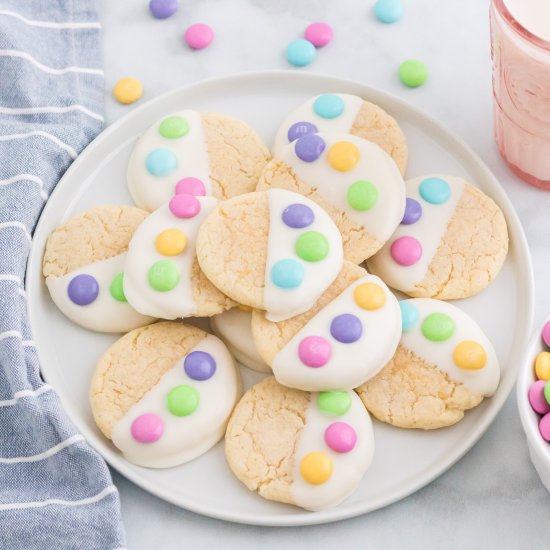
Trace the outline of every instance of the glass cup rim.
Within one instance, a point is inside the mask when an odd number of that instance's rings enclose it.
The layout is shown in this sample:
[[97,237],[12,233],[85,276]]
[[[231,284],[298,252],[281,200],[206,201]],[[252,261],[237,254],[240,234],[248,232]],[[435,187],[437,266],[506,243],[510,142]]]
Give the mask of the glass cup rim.
[[492,3],[501,17],[505,20],[515,32],[532,44],[540,48],[550,52],[550,42],[543,39],[535,35],[518,22],[512,15],[505,4],[503,0],[492,0]]

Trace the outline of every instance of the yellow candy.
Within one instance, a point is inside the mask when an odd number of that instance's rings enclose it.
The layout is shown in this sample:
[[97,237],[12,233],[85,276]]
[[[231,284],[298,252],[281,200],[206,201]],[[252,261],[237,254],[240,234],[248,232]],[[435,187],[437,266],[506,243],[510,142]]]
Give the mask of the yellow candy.
[[114,96],[117,101],[123,104],[131,104],[141,98],[143,91],[142,83],[138,79],[131,77],[126,77],[119,80],[116,84],[113,91]]
[[383,289],[379,285],[372,283],[365,283],[356,287],[354,291],[354,300],[358,306],[366,310],[375,310],[381,308],[386,303],[386,295]]
[[472,341],[461,341],[455,348],[453,354],[453,358],[455,365],[459,368],[466,370],[477,370],[481,369],[485,366],[487,359],[487,355],[485,350],[479,343]]
[[305,481],[313,485],[319,485],[324,483],[331,477],[333,469],[333,461],[325,452],[310,452],[302,460],[300,466],[300,473]]
[[348,171],[354,168],[360,158],[360,152],[356,145],[350,142],[341,141],[334,144],[330,149],[327,156],[329,163],[335,169],[344,172]]
[[155,241],[156,250],[161,254],[165,256],[175,256],[181,253],[185,248],[187,244],[187,238],[184,233],[177,229],[169,229],[159,233]]
[[543,350],[537,357],[535,363],[535,369],[536,375],[538,379],[546,381],[550,380],[550,353]]

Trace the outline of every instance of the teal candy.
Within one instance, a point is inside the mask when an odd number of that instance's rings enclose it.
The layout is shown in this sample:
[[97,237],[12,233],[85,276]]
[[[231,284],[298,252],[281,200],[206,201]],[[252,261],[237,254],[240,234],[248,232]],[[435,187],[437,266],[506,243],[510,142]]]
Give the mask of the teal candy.
[[146,167],[149,173],[154,176],[159,177],[167,176],[175,170],[177,166],[177,160],[175,155],[169,149],[155,149],[149,153],[146,159]]
[[342,114],[345,106],[344,101],[341,97],[333,94],[325,94],[319,96],[315,101],[313,107],[315,113],[322,118],[328,119],[332,119],[336,118]]
[[302,265],[299,261],[292,259],[285,259],[276,263],[271,270],[271,278],[273,283],[279,288],[292,289],[298,287],[303,282],[304,276],[304,269]]
[[381,22],[389,24],[398,21],[401,17],[403,13],[403,8],[401,0],[378,0],[375,5],[374,11],[377,18]]
[[304,39],[299,39],[290,43],[287,48],[286,55],[288,62],[293,65],[300,67],[308,65],[315,60],[317,54],[316,49],[311,42]]
[[422,181],[419,188],[419,192],[421,196],[426,202],[436,205],[445,203],[451,197],[451,189],[449,184],[444,179],[434,177],[432,178],[428,178]]
[[409,302],[404,301],[400,301],[399,303],[401,311],[402,323],[402,329],[404,333],[414,327],[419,321],[419,313],[417,309],[414,305]]

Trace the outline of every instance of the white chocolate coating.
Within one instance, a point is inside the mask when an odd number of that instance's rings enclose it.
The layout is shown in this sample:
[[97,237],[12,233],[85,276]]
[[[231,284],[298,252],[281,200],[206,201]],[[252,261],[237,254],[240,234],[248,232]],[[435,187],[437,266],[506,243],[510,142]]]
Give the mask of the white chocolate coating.
[[282,149],[289,143],[288,136],[288,130],[294,123],[303,121],[312,123],[316,126],[319,132],[340,133],[349,133],[363,103],[363,99],[357,96],[348,94],[332,94],[341,97],[344,101],[344,110],[340,116],[330,119],[321,117],[315,113],[313,106],[318,96],[309,99],[289,114],[282,123],[277,132],[272,150],[273,156],[278,157]]
[[[213,376],[207,380],[199,381],[191,379],[186,373],[183,367],[183,358],[160,379],[158,383],[115,424],[112,431],[112,441],[129,461],[137,465],[154,468],[168,468],[188,462],[204,453],[223,437],[228,419],[241,393],[240,375],[228,350],[217,337],[209,335],[190,351],[204,351],[212,355],[216,362],[216,370]],[[199,392],[199,407],[191,415],[178,417],[170,413],[166,405],[166,396],[170,390],[179,385],[190,385]],[[140,443],[133,438],[131,431],[132,422],[140,415],[150,413],[159,415],[164,423],[164,432],[161,438],[153,443]]]
[[[457,307],[447,302],[433,299],[418,299],[404,300],[415,306],[419,313],[419,319],[416,325],[403,333],[400,344],[422,358],[428,363],[436,366],[442,371],[446,372],[452,380],[462,383],[467,389],[479,395],[488,396],[493,395],[498,386],[500,378],[500,367],[496,353],[491,343],[482,330],[467,314]],[[475,341],[483,347],[487,355],[487,361],[484,367],[478,370],[467,370],[459,368],[453,362],[453,352],[456,346],[463,341]],[[449,315],[455,323],[455,332],[448,340],[441,342],[434,342],[427,339],[423,334],[421,328],[423,320],[429,315],[435,313],[441,313]]]
[[[371,419],[360,399],[354,392],[349,391],[353,404],[344,416],[337,416],[320,410],[317,404],[318,393],[312,394],[310,402],[306,415],[306,424],[301,432],[294,458],[293,475],[293,482],[291,486],[291,494],[294,501],[298,506],[313,511],[317,511],[335,506],[344,500],[355,490],[371,464],[374,453],[374,437]],[[300,474],[300,466],[302,458],[309,453],[319,451],[326,453],[333,461],[333,472],[330,478],[324,483],[320,485],[312,485],[305,481]],[[332,422],[345,422],[354,428],[357,438],[355,446],[352,450],[346,453],[338,453],[331,449],[324,440],[324,432]]]
[[[307,391],[336,390],[347,390],[357,387],[377,374],[391,358],[395,352],[401,336],[401,314],[398,301],[383,282],[377,276],[367,275],[353,283],[320,311],[279,351],[273,362],[273,373],[280,384]],[[300,359],[298,350],[301,341],[307,336],[321,336],[331,344],[332,352],[330,359],[324,366],[315,368],[305,365]],[[346,313],[352,314],[360,319],[363,329],[359,339],[351,343],[341,343],[330,334],[331,322],[337,316]],[[374,310],[365,310],[356,304],[353,296],[355,288],[367,282],[376,284],[385,291],[386,301],[381,308]]]
[[[280,150],[278,156],[286,165],[290,166],[301,181],[313,188],[317,189],[317,192],[338,209],[346,213],[352,221],[362,226],[368,234],[382,242],[388,240],[402,219],[405,206],[405,183],[394,161],[384,150],[374,143],[350,134],[318,132],[326,145],[324,151],[318,159],[312,162],[305,162],[296,155],[294,142]],[[334,169],[330,164],[327,157],[330,149],[336,142],[352,142],[360,151],[360,159],[353,169],[344,172]],[[347,191],[350,185],[361,180],[371,182],[378,191],[377,201],[369,210],[359,211],[352,208],[347,201]]]
[[222,339],[232,354],[238,362],[251,369],[260,372],[271,373],[271,369],[261,357],[257,350],[252,337],[251,324],[252,313],[249,311],[244,311],[236,307],[215,316],[210,319],[211,328],[216,335]]
[[[343,256],[342,239],[337,227],[325,211],[311,200],[296,193],[282,189],[271,189],[267,191],[268,197],[270,221],[267,260],[265,272],[264,305],[267,319],[277,322],[293,317],[310,309],[317,299],[332,283],[340,271],[343,264]],[[295,245],[299,235],[311,231],[318,231],[326,237],[329,245],[328,255],[322,261],[310,262],[300,260],[295,251]],[[271,276],[271,269],[279,261],[284,259],[294,259],[299,261],[304,269],[304,280],[298,287],[290,289],[277,287],[273,282]],[[311,225],[302,229],[288,227],[283,221],[282,216],[284,210],[289,206],[298,203],[306,205],[313,211],[315,219]]]
[[[85,328],[100,332],[127,332],[136,328],[153,322],[156,318],[139,313],[127,302],[121,302],[113,298],[110,292],[110,286],[115,276],[124,270],[126,253],[124,253],[74,270],[61,277],[47,277],[46,283],[52,299],[58,308],[72,321]],[[73,303],[70,299],[68,293],[68,285],[73,278],[81,274],[88,274],[95,278],[99,286],[99,293],[96,299],[89,304],[84,306]]]
[[[192,218],[179,218],[171,212],[167,202],[150,215],[138,228],[130,241],[124,270],[125,274],[124,286],[127,299],[138,312],[166,319],[172,319],[188,317],[194,315],[196,307],[193,297],[191,280],[193,263],[196,257],[196,237],[201,223],[215,206],[218,201],[212,197],[196,197],[201,206],[200,212]],[[150,286],[148,280],[148,271],[154,263],[161,260],[171,260],[177,265],[180,275],[179,283],[172,290],[160,292]],[[175,256],[164,256],[156,250],[155,241],[158,234],[167,229],[177,229],[184,233],[187,238],[187,244],[183,252]]]
[[[205,186],[207,195],[211,195],[210,166],[208,152],[200,113],[193,110],[183,110],[168,115],[154,124],[139,138],[134,147],[127,167],[127,182],[130,193],[136,205],[148,211],[152,211],[158,208],[173,196],[176,184],[182,179],[188,177],[194,177],[200,179]],[[167,149],[173,152],[177,160],[177,169],[167,176],[155,176],[149,173],[146,167],[147,156],[155,149]],[[159,132],[159,128],[162,121],[171,116],[181,116],[186,120],[189,126],[188,134],[180,138],[171,139],[163,137]]]
[[[416,285],[423,281],[428,271],[429,267],[446,232],[455,210],[464,190],[465,182],[462,178],[436,174],[430,174],[407,180],[406,185],[406,196],[419,202],[422,207],[422,217],[415,223],[410,225],[400,224],[391,237],[375,255],[367,260],[369,270],[378,275],[391,287],[402,291],[406,293],[414,290]],[[408,266],[399,265],[391,256],[391,247],[395,240],[405,236],[415,237],[422,245],[422,256],[414,265]],[[451,191],[450,197],[444,204],[431,204],[422,198],[419,191],[420,185],[426,178],[442,178],[449,183]]]

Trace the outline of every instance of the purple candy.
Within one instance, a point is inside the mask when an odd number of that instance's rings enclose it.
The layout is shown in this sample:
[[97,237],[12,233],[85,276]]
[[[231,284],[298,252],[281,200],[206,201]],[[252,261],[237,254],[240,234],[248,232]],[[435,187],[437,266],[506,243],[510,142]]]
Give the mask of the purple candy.
[[311,208],[303,204],[296,203],[289,206],[282,212],[282,219],[286,225],[292,228],[305,228],[312,224],[314,220],[314,214]]
[[295,143],[295,153],[300,159],[306,162],[313,162],[321,155],[325,148],[325,142],[318,134],[307,134],[304,136],[299,138]]
[[332,336],[338,341],[342,343],[352,343],[356,341],[361,337],[363,329],[360,319],[356,316],[352,314],[342,314],[334,318],[331,323],[330,330]]
[[421,218],[422,214],[422,207],[420,203],[414,199],[410,198],[406,198],[406,204],[405,213],[403,218],[401,222],[402,225],[411,225],[417,222]]
[[318,128],[313,124],[309,122],[305,121],[301,121],[295,123],[289,128],[287,136],[288,136],[288,141],[292,142],[306,135],[318,132]]
[[83,306],[92,303],[97,297],[99,293],[99,285],[97,281],[93,276],[86,274],[81,274],[74,277],[70,282],[68,286],[68,296],[73,303]]
[[155,18],[160,19],[165,19],[173,15],[177,11],[178,7],[179,0],[151,0],[149,4],[150,11]]
[[216,363],[213,357],[209,353],[201,351],[193,351],[187,355],[184,361],[184,369],[187,375],[194,380],[202,381],[211,378],[214,374],[216,370]]

